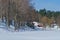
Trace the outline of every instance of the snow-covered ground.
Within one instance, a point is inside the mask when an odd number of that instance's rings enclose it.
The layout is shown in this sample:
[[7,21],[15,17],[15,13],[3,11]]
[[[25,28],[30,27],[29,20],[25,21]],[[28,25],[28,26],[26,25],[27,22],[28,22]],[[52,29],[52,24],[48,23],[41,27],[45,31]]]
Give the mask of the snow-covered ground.
[[59,30],[57,29],[58,30],[54,29],[46,28],[47,29],[38,28],[34,30],[26,26],[27,27],[22,27],[19,31],[19,32],[10,31],[13,30],[14,27],[11,25],[10,24],[11,29],[7,29],[5,24],[0,21],[0,40],[60,40],[60,28]]
[[1,29],[0,30],[0,40],[60,40],[60,31],[31,31],[19,32],[7,32]]
[[[36,31],[38,30],[32,31],[29,29],[29,31],[19,31],[21,32],[8,31],[6,28],[2,27],[0,29],[0,40],[60,40],[60,31],[54,30],[50,30],[48,29],[44,30],[40,30]],[[2,26],[2,25],[1,24],[1,26]],[[21,30],[22,30],[22,29],[21,28]]]

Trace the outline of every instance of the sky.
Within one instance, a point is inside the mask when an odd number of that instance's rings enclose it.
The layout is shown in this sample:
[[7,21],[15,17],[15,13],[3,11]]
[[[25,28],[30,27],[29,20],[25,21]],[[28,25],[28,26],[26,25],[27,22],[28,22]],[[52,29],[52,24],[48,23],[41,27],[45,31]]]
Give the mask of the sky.
[[44,9],[44,8],[48,10],[55,11],[60,11],[60,0],[33,0],[32,3],[33,1],[33,6],[34,6],[36,10]]

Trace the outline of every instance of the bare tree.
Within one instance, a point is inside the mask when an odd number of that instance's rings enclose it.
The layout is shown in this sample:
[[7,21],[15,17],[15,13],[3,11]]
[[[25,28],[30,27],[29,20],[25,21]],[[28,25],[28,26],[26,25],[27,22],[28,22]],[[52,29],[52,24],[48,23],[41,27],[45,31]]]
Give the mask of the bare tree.
[[[14,24],[15,30],[19,29],[21,25],[22,26],[25,26],[26,21],[27,22],[31,22],[36,19],[35,15],[36,17],[36,14],[33,14],[36,12],[32,10],[34,9],[30,8],[30,4],[29,1],[31,0],[0,0],[0,4],[1,2],[0,6],[1,10],[0,11],[2,12],[0,12],[2,20],[4,16],[6,20],[6,24],[8,28],[10,27],[10,23],[13,19],[14,20]],[[34,18],[31,17],[35,16],[34,17]]]

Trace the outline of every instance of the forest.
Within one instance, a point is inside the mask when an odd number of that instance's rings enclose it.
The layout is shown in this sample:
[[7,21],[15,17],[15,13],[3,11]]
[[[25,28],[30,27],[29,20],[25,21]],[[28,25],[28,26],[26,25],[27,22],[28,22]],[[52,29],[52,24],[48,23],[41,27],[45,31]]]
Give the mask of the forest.
[[47,10],[44,8],[45,9],[40,9],[38,12],[39,18],[39,22],[43,22],[42,23],[50,25],[55,22],[56,24],[60,25],[60,20],[59,22],[60,18],[60,11],[55,11]]
[[[60,11],[55,11],[47,10],[44,8],[39,10],[39,11],[34,8],[31,4],[31,1],[29,0],[0,0],[0,19],[3,20],[1,21],[5,23],[7,28],[10,28],[10,25],[14,25],[15,28],[13,29],[16,30],[18,29],[22,26],[24,26],[28,23],[30,23],[34,21],[42,23],[45,25],[47,24],[50,25],[54,22],[56,22],[59,26],[60,24]],[[13,23],[12,24],[12,22],[13,22]]]

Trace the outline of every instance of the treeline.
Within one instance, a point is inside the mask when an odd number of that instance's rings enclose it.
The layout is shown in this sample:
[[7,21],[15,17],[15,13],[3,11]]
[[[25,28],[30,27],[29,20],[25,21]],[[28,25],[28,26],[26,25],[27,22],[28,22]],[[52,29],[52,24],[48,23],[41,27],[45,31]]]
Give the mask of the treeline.
[[10,25],[13,25],[14,26],[14,30],[16,30],[20,28],[21,27],[25,26],[27,23],[31,23],[31,22],[35,21],[45,24],[43,25],[49,24],[47,25],[51,25],[51,23],[55,22],[60,25],[60,11],[52,11],[44,9],[40,9],[39,11],[35,10],[33,6],[31,6],[30,1],[31,0],[0,0],[0,17],[3,23],[5,20],[6,27],[9,28],[10,28]]
[[34,21],[38,21],[37,17],[38,17],[35,10],[34,9],[30,4],[30,0],[0,0],[0,17],[2,20],[3,23],[5,19],[6,27],[9,28],[10,28],[10,26],[12,23],[12,21],[15,28],[13,29],[16,30],[20,28],[20,26],[25,26],[25,25],[28,21],[29,23]]
[[42,22],[45,26],[46,24],[50,25],[55,22],[56,23],[59,25],[60,25],[60,11],[53,11],[47,10],[44,8],[45,9],[40,9],[38,12],[39,18],[39,22]]

